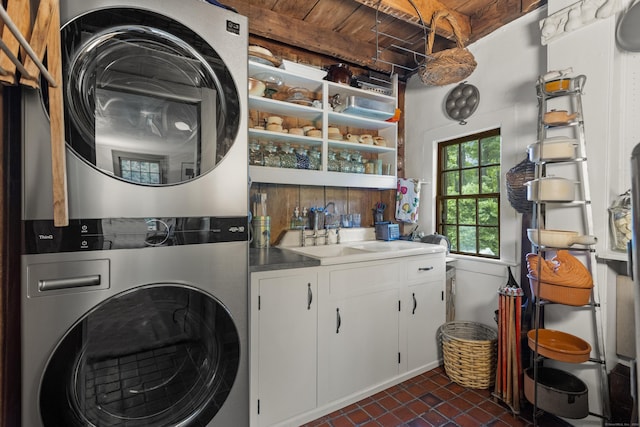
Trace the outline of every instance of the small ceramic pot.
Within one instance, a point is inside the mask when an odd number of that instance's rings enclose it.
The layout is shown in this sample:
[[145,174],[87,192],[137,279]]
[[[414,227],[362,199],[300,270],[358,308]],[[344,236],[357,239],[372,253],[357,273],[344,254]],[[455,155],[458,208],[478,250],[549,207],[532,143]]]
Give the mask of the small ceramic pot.
[[352,77],[352,73],[347,64],[341,63],[337,63],[339,64],[334,64],[329,67],[326,79],[327,80],[337,83],[345,84],[350,85]]
[[545,177],[526,182],[527,190],[527,200],[532,201],[555,201],[564,202],[573,201],[575,197],[575,182],[562,177]]
[[552,110],[545,113],[543,120],[545,124],[551,124],[549,125],[558,124],[567,124],[573,120],[577,117],[577,113],[570,114],[565,110]]
[[251,78],[247,79],[249,80],[248,87],[249,95],[258,96],[264,96],[266,87],[265,83],[257,79]]
[[359,142],[363,144],[369,145],[373,145],[374,141],[372,135],[364,134],[359,137]]
[[267,124],[267,125],[274,124],[278,125],[282,125],[283,121],[283,118],[278,116],[270,116],[265,120]]

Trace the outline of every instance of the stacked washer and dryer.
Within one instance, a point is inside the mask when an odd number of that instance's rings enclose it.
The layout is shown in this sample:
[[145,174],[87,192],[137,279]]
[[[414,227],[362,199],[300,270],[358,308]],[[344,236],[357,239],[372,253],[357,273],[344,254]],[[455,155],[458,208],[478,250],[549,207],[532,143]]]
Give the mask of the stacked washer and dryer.
[[197,0],[61,0],[61,17],[65,110],[66,157],[70,226],[53,227],[51,163],[46,89],[23,93],[23,156],[22,355],[22,424],[26,427],[55,426],[248,426],[248,290],[247,63],[247,19],[232,11]]

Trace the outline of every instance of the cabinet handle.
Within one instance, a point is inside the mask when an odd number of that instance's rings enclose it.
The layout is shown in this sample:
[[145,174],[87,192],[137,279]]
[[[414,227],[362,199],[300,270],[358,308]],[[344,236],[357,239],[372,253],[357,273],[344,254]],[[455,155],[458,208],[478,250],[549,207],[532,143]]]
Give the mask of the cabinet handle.
[[341,324],[341,317],[339,312],[339,308],[337,308],[336,311],[336,335],[337,333],[338,335]]
[[418,268],[418,271],[429,271],[433,269],[434,267],[432,266],[428,266],[430,267],[422,267]]
[[313,298],[313,294],[311,289],[311,285],[312,284],[308,283],[308,304],[307,309],[310,310],[311,305]]
[[417,300],[415,296],[415,293],[412,293],[413,303],[412,315],[413,313],[414,315],[417,307]]

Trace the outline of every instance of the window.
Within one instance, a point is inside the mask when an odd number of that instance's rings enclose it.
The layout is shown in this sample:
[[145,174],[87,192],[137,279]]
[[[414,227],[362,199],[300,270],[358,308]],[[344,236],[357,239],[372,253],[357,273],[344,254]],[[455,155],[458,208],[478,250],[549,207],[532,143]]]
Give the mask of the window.
[[436,207],[436,223],[438,232],[448,237],[451,243],[451,253],[500,259],[500,228],[499,224],[500,190],[500,129],[495,129],[445,142],[438,143],[438,167]]
[[114,150],[112,153],[115,175],[120,177],[127,181],[143,184],[152,185],[162,184],[166,182],[164,172],[166,168],[166,159],[161,156],[132,153],[119,152]]

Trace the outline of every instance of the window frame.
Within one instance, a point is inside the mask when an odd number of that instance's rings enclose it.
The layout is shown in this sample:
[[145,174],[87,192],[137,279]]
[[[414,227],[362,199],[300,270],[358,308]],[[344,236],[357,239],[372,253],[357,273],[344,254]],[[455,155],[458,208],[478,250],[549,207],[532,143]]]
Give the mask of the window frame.
[[[435,218],[435,224],[437,232],[446,236],[444,227],[451,226],[456,227],[455,243],[457,247],[451,249],[452,254],[495,260],[500,260],[502,255],[501,234],[501,184],[500,180],[495,192],[487,193],[482,193],[482,168],[497,166],[501,169],[497,178],[501,180],[502,170],[502,132],[500,127],[490,129],[451,139],[437,142],[437,162]],[[478,161],[476,166],[465,166],[460,163],[454,169],[444,169],[446,148],[456,144],[460,154],[460,146],[465,143],[484,139],[499,136],[500,146],[500,155],[497,163],[482,164],[482,151],[479,145],[478,150]],[[445,173],[456,172],[460,188],[463,182],[462,177],[463,171],[476,170],[478,179],[478,193],[472,194],[443,195],[446,182],[444,178]],[[458,210],[454,222],[443,222],[443,214],[448,200],[474,200],[476,206],[475,223],[471,224],[461,223]],[[492,255],[479,253],[480,247],[480,232],[481,228],[497,228],[498,248],[497,254]],[[497,221],[496,225],[483,225],[478,222],[479,209],[478,202],[484,199],[495,199],[497,207],[496,215]],[[472,252],[460,251],[460,226],[473,226],[477,229],[475,235],[476,251]]]
[[[116,176],[128,182],[135,184],[153,186],[163,185],[167,183],[166,175],[167,169],[167,158],[163,156],[148,154],[126,152],[113,150],[112,153],[114,172]],[[121,163],[123,160],[136,161],[150,164],[154,163],[159,165],[159,183],[144,183],[123,178],[122,175]]]

